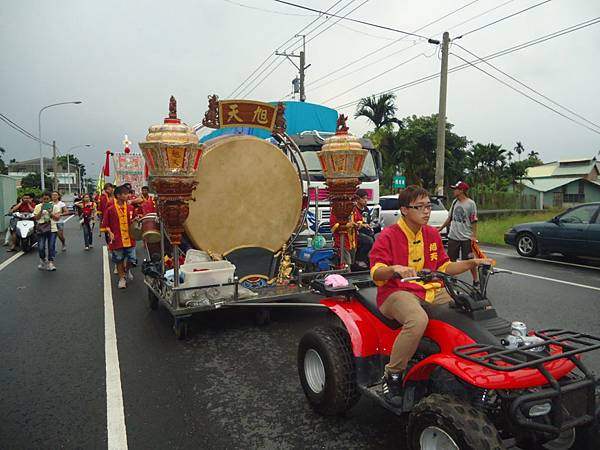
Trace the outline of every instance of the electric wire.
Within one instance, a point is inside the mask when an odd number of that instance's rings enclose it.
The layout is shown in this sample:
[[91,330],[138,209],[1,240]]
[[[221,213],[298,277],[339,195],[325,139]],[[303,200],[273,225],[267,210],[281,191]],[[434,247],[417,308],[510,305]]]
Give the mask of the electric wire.
[[537,90],[526,84],[487,61],[484,60],[476,54],[460,45],[455,43],[457,47],[468,53],[505,76],[515,82],[541,97],[578,118],[599,129],[600,131],[600,125],[592,121],[563,105],[553,100]]
[[[264,66],[274,55],[274,53],[270,53],[263,61],[249,76],[240,83],[241,84],[229,94],[228,98],[232,98],[246,83],[250,78]],[[311,22],[298,31],[296,35],[300,33],[317,21],[323,16],[319,16],[311,21]],[[332,9],[344,0],[337,0],[333,5],[329,7],[326,11],[328,11]],[[282,44],[278,48],[282,47],[295,38],[295,36],[293,36],[287,40]]]
[[566,115],[554,108],[538,100],[521,90],[511,85],[505,81],[488,72],[480,67],[474,64],[466,59],[455,53],[451,53],[455,56],[463,61],[470,66],[473,67],[514,91],[520,94],[536,103],[541,106],[574,123],[579,125],[595,133],[600,135],[600,131],[590,127],[589,126]]
[[[6,124],[15,130],[22,134],[28,138],[33,140],[39,143],[40,139],[12,120],[5,115],[0,112],[0,119]],[[42,144],[49,146],[53,145],[42,140]]]
[[[277,69],[283,62],[283,60],[277,58],[276,54],[278,50],[276,50],[261,64],[264,65],[269,59],[273,58],[270,63],[257,74],[256,73],[261,67],[257,68],[249,78],[253,78],[246,84],[247,85],[235,94],[231,94],[229,98],[238,94],[242,97],[246,97],[256,88],[252,88],[248,93],[248,89],[268,70],[278,61],[280,62],[269,72],[269,75]],[[299,38],[300,33],[307,29],[320,19],[322,15],[307,25],[277,48],[283,47],[292,40]],[[316,25],[313,29],[306,31],[305,36],[314,32],[331,18],[326,17],[324,22]],[[356,1],[357,0],[349,0],[351,1],[336,11],[336,13],[341,11]],[[283,49],[285,53],[296,44],[297,41],[291,45]],[[331,6],[328,11],[334,8],[343,0],[339,0]],[[261,84],[263,80],[258,83]]]
[[230,0],[222,0],[225,2],[237,6],[244,8],[268,13],[288,16],[305,17],[311,17],[315,14],[305,14],[289,13],[272,10],[248,5]]
[[462,34],[454,39],[459,39],[470,34],[484,29],[501,22],[510,18],[514,17],[530,10],[539,7],[553,0],[545,0],[538,3],[508,15],[501,18],[479,27]]
[[[263,77],[250,91],[246,93],[246,97],[248,96],[269,77],[285,60],[282,59],[280,63],[272,70]],[[331,16],[338,18],[337,22],[341,20],[345,17],[349,15],[361,7],[370,0],[365,0],[343,16]],[[334,26],[336,21],[328,26],[324,29],[320,31],[305,42],[306,43],[310,42],[329,29]],[[304,44],[299,45],[301,46],[296,47],[293,51],[300,49]],[[345,6],[348,7],[352,2]],[[341,8],[345,10],[345,7]]]
[[[327,14],[329,16],[338,18],[341,20],[346,20],[368,26],[395,32],[409,36],[412,36],[427,40],[430,38],[422,35],[386,26],[364,21],[362,20],[349,18],[344,16],[338,16],[334,14]],[[275,2],[314,12],[321,14],[326,14],[326,13],[320,10],[301,5],[286,1],[282,0],[274,0]]]
[[[531,40],[490,54],[481,59],[486,61],[500,57],[547,41],[588,27],[600,23],[600,16],[595,18],[570,26]],[[387,93],[396,92],[435,79],[439,77],[439,73],[435,73],[379,92],[373,95],[379,95]],[[358,104],[361,99],[345,103],[336,107],[336,109],[343,109]],[[452,73],[470,66],[467,64],[462,64],[449,69],[448,73]]]
[[[320,77],[313,81],[306,84],[307,87],[312,86],[316,83],[338,73],[342,70],[362,61],[371,56],[380,52],[405,39],[408,36],[404,36],[390,43],[376,49]],[[327,85],[351,75],[359,71],[369,67],[392,56],[408,50],[421,43],[415,43],[412,46],[401,49],[384,57],[378,59],[359,68],[341,76],[312,88],[312,91],[317,90]],[[480,0],[473,0],[459,7],[420,27],[413,31],[415,33],[441,21],[478,2]],[[282,98],[290,98],[295,93],[291,92]]]

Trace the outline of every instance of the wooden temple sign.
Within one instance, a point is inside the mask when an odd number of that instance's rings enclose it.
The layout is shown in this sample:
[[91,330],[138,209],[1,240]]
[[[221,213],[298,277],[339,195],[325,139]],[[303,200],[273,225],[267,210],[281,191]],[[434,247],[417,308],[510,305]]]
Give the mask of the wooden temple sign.
[[256,127],[265,129],[271,131],[274,129],[277,112],[277,107],[267,103],[243,100],[225,100],[219,102],[219,125],[221,128],[236,127]]
[[285,108],[283,103],[279,103],[275,105],[258,101],[246,100],[220,100],[216,94],[209,96],[209,107],[202,122],[204,126],[212,128],[255,127],[264,129],[274,133],[281,133],[285,132],[286,125],[285,120]]

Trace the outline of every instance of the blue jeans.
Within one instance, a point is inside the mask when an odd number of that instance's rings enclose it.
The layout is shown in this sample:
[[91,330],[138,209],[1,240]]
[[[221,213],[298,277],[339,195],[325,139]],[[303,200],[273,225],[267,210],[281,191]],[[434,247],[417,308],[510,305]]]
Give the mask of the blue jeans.
[[48,248],[48,261],[54,261],[56,253],[55,248],[57,233],[55,232],[49,232],[45,233],[38,234],[38,245],[39,255],[41,259],[46,259],[46,245]]

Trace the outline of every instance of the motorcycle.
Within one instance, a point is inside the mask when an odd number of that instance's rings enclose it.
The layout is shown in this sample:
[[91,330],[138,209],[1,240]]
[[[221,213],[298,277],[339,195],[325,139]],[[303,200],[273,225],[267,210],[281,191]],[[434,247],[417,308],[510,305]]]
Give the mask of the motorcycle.
[[15,212],[11,214],[12,219],[11,222],[14,221],[14,226],[10,228],[14,229],[16,240],[16,245],[25,253],[29,252],[37,241],[37,237],[35,231],[35,223],[33,213],[27,213]]

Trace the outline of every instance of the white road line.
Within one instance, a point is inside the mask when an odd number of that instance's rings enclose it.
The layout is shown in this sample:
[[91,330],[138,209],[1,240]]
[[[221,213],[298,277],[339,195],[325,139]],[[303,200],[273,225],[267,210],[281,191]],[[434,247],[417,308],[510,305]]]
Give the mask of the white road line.
[[103,246],[104,307],[105,323],[105,344],[107,411],[107,424],[108,450],[125,450],[128,448],[125,421],[118,352],[112,293],[111,273],[107,247]]
[[20,251],[18,252],[2,263],[0,265],[0,271],[1,271],[25,253],[21,252],[23,251]]
[[600,287],[591,286],[557,279],[541,276],[525,273],[519,272],[509,269],[502,269],[508,271],[513,274],[528,277],[549,281],[579,287],[593,290],[600,291]]
[[523,257],[519,255],[509,254],[503,253],[501,252],[491,251],[483,249],[484,253],[488,254],[492,254],[499,255],[525,260],[538,261],[548,263],[571,266],[576,267],[596,270],[600,270],[600,267],[585,265],[581,264],[550,260],[541,258],[527,257]]

